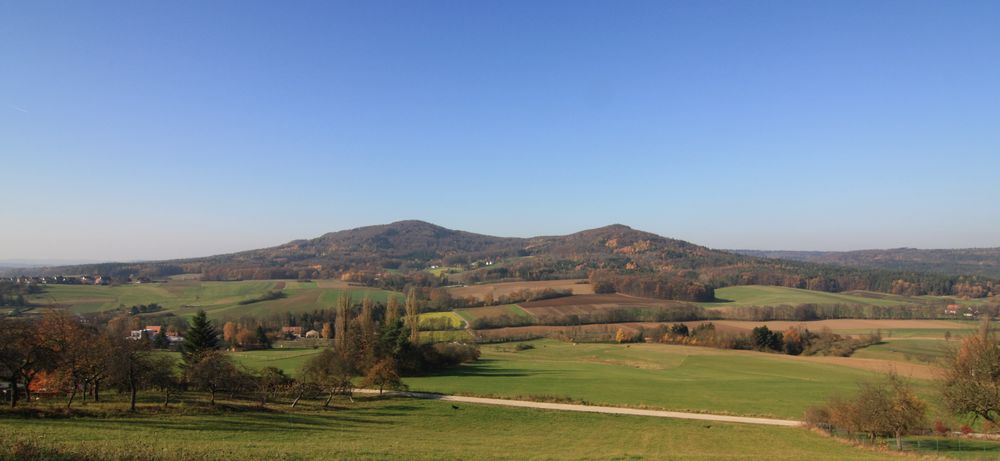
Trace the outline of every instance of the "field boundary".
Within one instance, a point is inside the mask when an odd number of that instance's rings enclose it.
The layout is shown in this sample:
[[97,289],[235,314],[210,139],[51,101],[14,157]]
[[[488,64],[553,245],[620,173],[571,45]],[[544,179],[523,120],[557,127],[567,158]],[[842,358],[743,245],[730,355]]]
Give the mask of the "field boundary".
[[[450,395],[432,393],[395,391],[383,393],[387,395],[423,399],[465,403],[551,410],[652,417],[708,421],[790,427],[799,427],[803,425],[803,421],[768,418],[736,416],[659,410],[650,410],[621,407],[573,404],[527,401],[521,400],[490,398]],[[368,389],[358,389],[354,392],[370,394],[379,391]]]

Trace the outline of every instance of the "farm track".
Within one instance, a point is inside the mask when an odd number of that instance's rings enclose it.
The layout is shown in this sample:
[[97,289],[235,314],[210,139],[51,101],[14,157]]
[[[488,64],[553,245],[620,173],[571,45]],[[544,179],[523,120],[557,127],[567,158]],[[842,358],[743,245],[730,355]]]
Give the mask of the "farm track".
[[[549,410],[652,417],[749,424],[791,427],[798,427],[802,425],[802,421],[767,418],[724,415],[658,410],[651,410],[620,407],[541,402],[507,399],[487,398],[416,392],[386,392],[387,395],[401,396],[413,398],[486,405],[492,405]],[[357,389],[358,393],[377,393],[378,391],[366,389]]]

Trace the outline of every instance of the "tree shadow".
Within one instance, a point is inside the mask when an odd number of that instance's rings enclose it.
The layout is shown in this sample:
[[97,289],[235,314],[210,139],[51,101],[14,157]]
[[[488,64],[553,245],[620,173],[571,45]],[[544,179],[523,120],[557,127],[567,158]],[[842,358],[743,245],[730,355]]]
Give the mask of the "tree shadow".
[[464,364],[460,366],[425,375],[423,376],[442,377],[522,377],[535,376],[554,373],[559,370],[532,370],[520,368],[499,368],[496,363],[501,361],[494,359],[481,359],[474,362]]

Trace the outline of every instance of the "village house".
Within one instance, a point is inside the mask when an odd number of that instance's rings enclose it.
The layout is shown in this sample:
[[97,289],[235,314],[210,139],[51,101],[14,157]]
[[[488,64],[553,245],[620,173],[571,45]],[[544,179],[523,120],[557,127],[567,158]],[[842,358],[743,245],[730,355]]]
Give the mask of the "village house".
[[288,337],[301,338],[303,335],[303,327],[299,326],[283,326],[281,330],[282,335]]

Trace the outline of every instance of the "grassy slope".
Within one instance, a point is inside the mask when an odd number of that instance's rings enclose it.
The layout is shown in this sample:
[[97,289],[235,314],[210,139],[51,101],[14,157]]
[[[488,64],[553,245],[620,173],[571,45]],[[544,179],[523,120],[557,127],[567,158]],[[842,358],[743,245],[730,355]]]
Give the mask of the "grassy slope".
[[463,318],[454,312],[449,311],[447,312],[428,312],[419,314],[418,322],[423,323],[428,320],[439,319],[446,319],[452,328],[463,328],[465,324]]
[[347,291],[357,301],[367,295],[377,302],[385,302],[389,296],[402,297],[398,293],[366,287],[322,286],[314,282],[285,281],[285,298],[241,305],[240,301],[258,297],[274,289],[279,281],[204,282],[184,280],[150,284],[114,286],[50,285],[45,293],[31,298],[32,302],[41,305],[63,305],[75,312],[91,312],[113,309],[121,305],[128,306],[142,304],[156,303],[179,315],[191,315],[199,308],[205,309],[211,317],[267,315],[272,312],[297,312],[334,307],[338,299]]
[[253,369],[261,369],[267,367],[275,367],[284,370],[288,375],[297,376],[304,363],[311,357],[319,353],[321,349],[306,348],[304,349],[278,349],[236,352],[230,353],[237,361],[237,362]]
[[711,303],[699,303],[707,307],[729,307],[774,305],[787,304],[791,305],[812,303],[813,304],[844,304],[875,305],[884,306],[906,304],[901,300],[893,298],[868,297],[839,293],[831,293],[792,288],[769,286],[751,285],[747,286],[735,286],[716,289],[716,298],[727,301]]
[[737,354],[721,350],[652,344],[624,345],[602,344],[574,344],[545,340],[533,342],[535,349],[516,353],[510,345],[482,346],[482,359],[442,375],[410,378],[406,380],[413,390],[505,396],[543,396],[586,401],[592,403],[645,406],[669,409],[800,418],[806,407],[821,401],[836,392],[851,392],[858,380],[870,378],[874,375],[865,371],[830,365],[788,360],[779,355],[761,354]]
[[838,304],[883,306],[906,305],[933,303],[939,304],[957,302],[964,304],[981,304],[981,302],[967,301],[960,301],[953,297],[942,297],[926,296],[910,297],[880,293],[860,291],[839,293],[832,293],[774,286],[749,285],[725,287],[716,290],[716,298],[726,301],[699,304],[705,307],[728,307],[811,304]]
[[284,408],[269,412],[245,412],[187,416],[171,414],[107,417],[82,417],[63,419],[25,419],[0,416],[0,438],[6,442],[0,449],[0,460],[9,455],[12,446],[26,440],[73,455],[86,455],[101,459],[195,460],[234,459],[302,460],[341,459],[683,459],[690,460],[751,459],[785,460],[898,459],[884,454],[857,449],[800,429],[563,412],[466,405],[455,411],[448,402],[409,400],[362,401],[329,411],[306,408],[292,412]]
[[936,339],[899,339],[880,343],[859,350],[854,353],[853,357],[915,362],[925,364],[935,364],[945,355],[946,347],[955,347],[958,341],[947,341]]
[[508,304],[504,305],[473,308],[464,308],[456,309],[454,312],[467,321],[471,322],[477,319],[482,318],[497,317],[504,315],[515,317],[531,317],[531,314],[516,304]]

